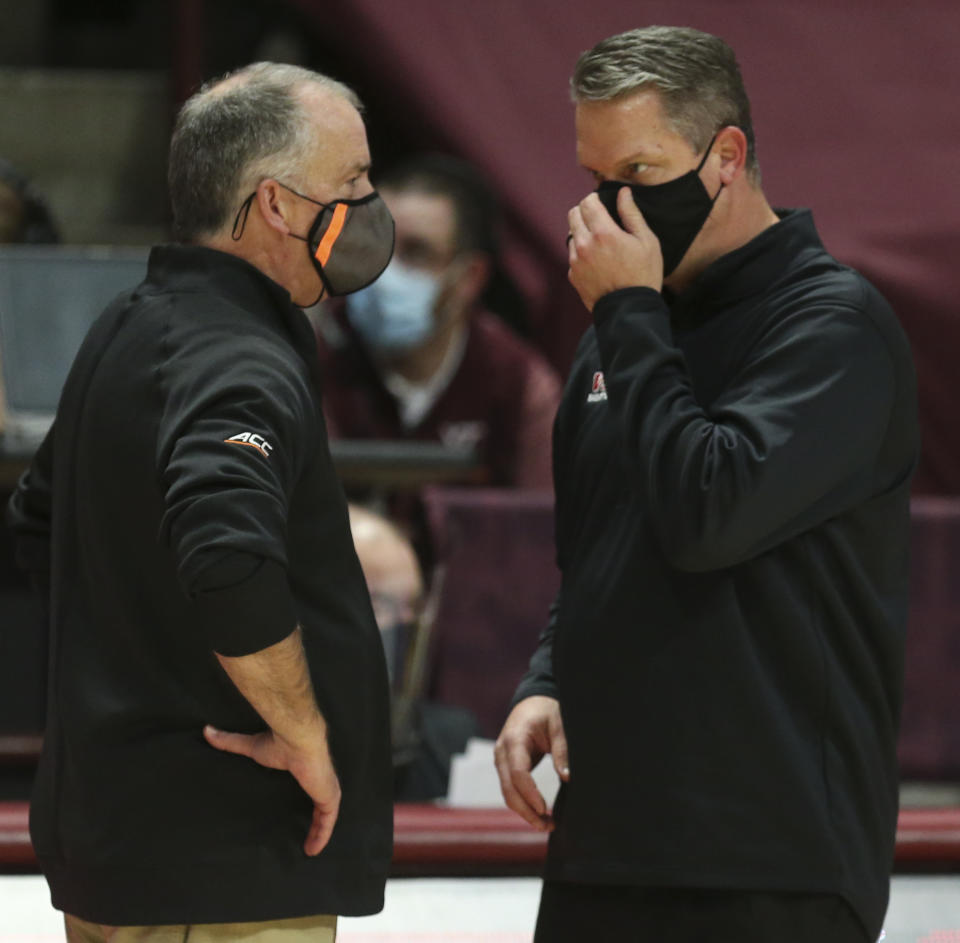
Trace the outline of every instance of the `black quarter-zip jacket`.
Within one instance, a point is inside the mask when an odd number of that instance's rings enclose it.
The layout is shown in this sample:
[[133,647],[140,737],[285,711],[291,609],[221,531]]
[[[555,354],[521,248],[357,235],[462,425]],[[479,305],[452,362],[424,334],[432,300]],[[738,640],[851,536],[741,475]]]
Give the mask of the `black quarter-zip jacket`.
[[[51,587],[48,727],[31,809],[31,836],[57,907],[98,923],[128,925],[258,921],[323,913],[362,914],[380,910],[392,846],[392,783],[385,660],[364,580],[353,546],[343,494],[330,459],[319,399],[313,331],[281,287],[240,259],[206,248],[175,246],[154,249],[144,283],[112,304],[91,329],[68,376],[53,428],[9,505],[22,563]],[[344,795],[330,845],[314,859],[303,853],[313,805],[292,776],[210,748],[201,736],[204,724],[243,733],[265,730],[263,722],[226,676],[213,653],[248,655],[284,638],[300,624],[317,700],[329,726],[330,745]]]
[[517,699],[537,693],[558,697],[569,744],[571,777],[558,799],[546,874],[553,879],[603,883],[839,893],[850,902],[874,940],[886,909],[898,803],[895,745],[900,710],[907,601],[909,482],[918,454],[915,378],[907,342],[889,306],[864,279],[826,254],[808,211],[792,211],[749,243],[712,264],[690,290],[669,301],[648,287],[619,290],[599,299],[567,385],[555,426],[556,533],[562,588]]

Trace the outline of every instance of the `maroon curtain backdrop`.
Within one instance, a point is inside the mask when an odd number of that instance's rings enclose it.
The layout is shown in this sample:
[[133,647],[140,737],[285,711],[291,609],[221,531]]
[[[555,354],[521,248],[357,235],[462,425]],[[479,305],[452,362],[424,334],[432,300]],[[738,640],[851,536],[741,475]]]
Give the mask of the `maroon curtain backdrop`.
[[587,319],[565,281],[566,210],[592,186],[576,165],[568,77],[578,53],[609,34],[651,23],[689,25],[721,35],[736,49],[752,102],[764,188],[774,205],[811,207],[828,249],[863,271],[889,295],[911,337],[920,380],[924,451],[915,491],[960,494],[960,440],[953,415],[960,347],[960,318],[955,301],[960,294],[960,124],[958,120],[960,5],[953,0],[907,4],[890,0],[807,0],[788,4],[754,0],[607,0],[598,3],[570,3],[557,0],[487,0],[474,4],[441,0],[291,0],[314,23],[319,41],[366,78],[397,122],[411,130],[407,145],[442,146],[478,162],[502,194],[511,227],[511,265],[535,304],[532,334],[563,370]]

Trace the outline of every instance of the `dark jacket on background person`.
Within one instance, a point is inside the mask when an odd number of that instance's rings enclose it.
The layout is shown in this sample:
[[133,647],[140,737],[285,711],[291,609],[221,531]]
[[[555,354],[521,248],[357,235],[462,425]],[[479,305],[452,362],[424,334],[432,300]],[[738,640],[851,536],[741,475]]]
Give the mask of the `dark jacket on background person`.
[[[314,339],[307,321],[282,288],[241,259],[200,247],[155,248],[144,284],[112,304],[91,329],[66,382],[54,426],[11,502],[10,518],[18,535],[21,562],[50,583],[50,691],[43,753],[31,808],[31,836],[57,908],[100,924],[145,925],[260,921],[324,913],[363,914],[380,910],[391,853],[392,811],[387,675],[380,638],[350,533],[345,501],[329,457],[317,383]],[[329,846],[314,859],[302,851],[314,805],[292,776],[210,747],[201,736],[204,724],[242,733],[265,730],[265,724],[224,673],[214,654],[249,655],[285,638],[298,624],[342,789],[342,805]]]
[[826,254],[807,211],[794,211],[743,247],[715,261],[688,291],[670,300],[650,288],[621,289],[598,300],[568,383],[555,428],[556,529],[563,588],[516,699],[539,693],[558,697],[569,746],[570,778],[557,799],[547,878],[589,883],[835,893],[847,899],[874,940],[887,905],[898,805],[896,750],[907,612],[909,483],[918,455],[915,378],[907,342],[889,306],[867,281]]

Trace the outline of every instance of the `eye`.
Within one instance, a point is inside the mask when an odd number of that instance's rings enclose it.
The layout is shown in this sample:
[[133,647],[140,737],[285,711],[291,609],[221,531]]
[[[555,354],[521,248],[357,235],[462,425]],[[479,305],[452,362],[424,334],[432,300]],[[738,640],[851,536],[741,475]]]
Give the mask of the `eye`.
[[649,169],[649,165],[643,162],[632,162],[626,166],[626,176],[635,177],[643,173]]

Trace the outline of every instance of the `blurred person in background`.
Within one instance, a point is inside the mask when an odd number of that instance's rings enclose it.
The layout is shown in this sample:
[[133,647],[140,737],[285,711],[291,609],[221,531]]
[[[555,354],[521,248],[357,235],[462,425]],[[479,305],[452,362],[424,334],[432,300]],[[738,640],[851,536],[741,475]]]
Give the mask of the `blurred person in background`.
[[431,629],[424,624],[425,588],[420,563],[411,543],[399,527],[383,514],[353,503],[349,508],[351,529],[356,550],[366,580],[385,651],[392,689],[394,716],[393,731],[395,799],[407,801],[422,801],[446,797],[452,756],[465,750],[468,739],[478,733],[476,718],[465,708],[428,701],[423,689],[427,639],[418,635]]
[[410,542],[398,527],[385,516],[371,509],[351,503],[349,507],[350,525],[355,548],[364,574],[385,651],[391,687],[397,689],[402,681],[405,662],[415,629],[424,605],[425,585],[419,562]]
[[51,244],[60,242],[59,232],[46,200],[29,181],[7,160],[0,158],[0,244],[24,243],[33,244]]
[[473,165],[441,154],[414,158],[380,177],[377,185],[396,222],[396,250],[389,266],[373,285],[347,299],[343,310],[322,316],[319,326],[325,407],[331,438],[428,440],[475,451],[491,485],[547,490],[551,488],[551,429],[560,394],[560,381],[545,359],[484,305],[493,283],[501,278],[496,201]]

